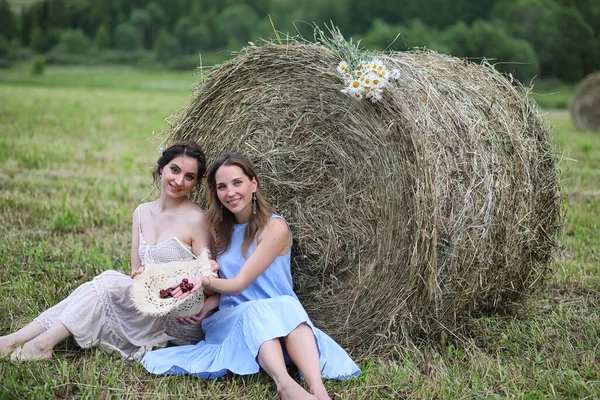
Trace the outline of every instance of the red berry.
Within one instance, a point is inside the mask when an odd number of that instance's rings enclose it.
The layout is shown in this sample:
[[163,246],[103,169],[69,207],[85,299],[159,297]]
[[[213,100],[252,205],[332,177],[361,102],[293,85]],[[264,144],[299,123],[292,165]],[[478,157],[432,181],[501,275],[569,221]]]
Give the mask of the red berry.
[[187,278],[184,278],[182,281],[182,283],[187,284],[189,282]]

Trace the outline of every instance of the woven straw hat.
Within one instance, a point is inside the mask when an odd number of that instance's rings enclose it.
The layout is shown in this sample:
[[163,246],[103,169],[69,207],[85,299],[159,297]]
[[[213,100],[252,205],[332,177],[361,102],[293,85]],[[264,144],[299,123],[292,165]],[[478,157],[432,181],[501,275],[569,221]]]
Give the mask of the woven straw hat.
[[160,298],[160,289],[166,289],[180,283],[185,276],[193,274],[214,277],[218,276],[211,269],[206,248],[197,259],[182,261],[175,261],[167,263],[147,263],[143,272],[134,278],[133,283],[130,288],[129,294],[137,310],[144,315],[155,316],[169,315],[176,317],[183,317],[197,315],[201,310],[204,300],[203,290],[197,290],[182,300],[178,298]]

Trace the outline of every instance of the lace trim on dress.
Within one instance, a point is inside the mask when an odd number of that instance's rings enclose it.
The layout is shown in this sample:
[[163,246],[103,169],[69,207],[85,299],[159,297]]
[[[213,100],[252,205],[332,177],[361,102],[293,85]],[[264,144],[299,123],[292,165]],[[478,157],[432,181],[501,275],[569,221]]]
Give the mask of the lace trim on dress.
[[177,237],[172,237],[154,245],[148,245],[143,235],[141,227],[141,210],[142,204],[137,209],[138,219],[139,243],[138,254],[143,266],[150,262],[157,263],[161,263],[179,260],[186,260],[191,258],[196,259],[196,257],[191,250],[191,247],[182,243]]
[[54,325],[56,321],[51,319],[46,313],[42,313],[37,318],[33,319],[38,322],[44,330],[50,329],[49,328],[53,325]]
[[[98,299],[101,304],[106,324],[108,324],[113,331],[118,331],[118,335],[114,337],[128,337],[123,325],[119,322],[122,322],[114,308],[112,302],[104,300],[110,297],[108,294],[109,290],[105,283],[104,279],[100,279],[104,273],[91,280],[94,287],[98,293]],[[164,319],[158,318],[157,319],[163,326],[164,331]]]

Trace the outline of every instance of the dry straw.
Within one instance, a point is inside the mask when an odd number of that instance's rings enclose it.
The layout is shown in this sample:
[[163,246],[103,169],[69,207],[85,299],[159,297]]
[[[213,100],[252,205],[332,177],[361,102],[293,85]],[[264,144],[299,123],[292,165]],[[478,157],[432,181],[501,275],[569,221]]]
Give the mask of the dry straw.
[[387,86],[381,102],[356,101],[340,91],[343,82],[336,70],[341,58],[324,45],[300,43],[282,45],[270,44],[246,47],[238,55],[206,74],[194,91],[193,99],[182,109],[167,132],[166,141],[195,139],[213,159],[224,151],[242,151],[256,164],[264,190],[278,211],[290,222],[293,232],[293,274],[298,295],[316,325],[334,337],[356,357],[388,354],[399,344],[416,337],[438,337],[441,332],[460,334],[462,325],[468,316],[502,308],[536,288],[548,268],[561,218],[557,168],[549,134],[536,105],[527,97],[527,91],[486,64],[480,65],[428,51],[377,54],[389,68],[398,68],[401,77]]
[[570,112],[571,119],[576,127],[583,130],[590,131],[600,130],[600,72],[596,72],[589,75],[578,85],[571,101]]

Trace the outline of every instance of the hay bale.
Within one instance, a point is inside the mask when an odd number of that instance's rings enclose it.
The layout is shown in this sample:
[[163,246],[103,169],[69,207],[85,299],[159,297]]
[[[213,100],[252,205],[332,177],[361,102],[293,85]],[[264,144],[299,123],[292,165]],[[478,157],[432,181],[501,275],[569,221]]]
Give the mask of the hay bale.
[[572,122],[577,128],[588,131],[593,131],[600,130],[600,72],[596,72],[587,76],[577,87],[573,96],[570,107],[570,114]]
[[535,104],[519,89],[488,65],[478,65],[432,52],[396,53],[379,56],[389,68],[399,68],[401,78],[387,86],[382,103],[359,102],[340,92],[343,83],[335,69],[341,59],[324,46],[314,44],[268,45],[247,48],[209,74],[195,89],[193,99],[180,112],[167,133],[167,141],[196,139],[212,158],[224,151],[242,151],[256,164],[266,193],[277,211],[291,223],[294,238],[293,273],[297,291],[312,320],[357,357],[385,353],[395,345],[416,335],[434,335],[446,330],[457,333],[464,319],[472,314],[501,307],[531,291],[547,270],[559,225],[560,207],[556,163],[547,129]]

